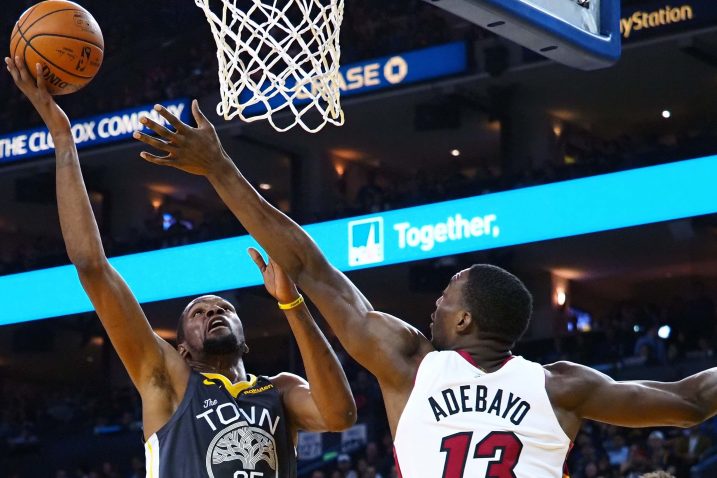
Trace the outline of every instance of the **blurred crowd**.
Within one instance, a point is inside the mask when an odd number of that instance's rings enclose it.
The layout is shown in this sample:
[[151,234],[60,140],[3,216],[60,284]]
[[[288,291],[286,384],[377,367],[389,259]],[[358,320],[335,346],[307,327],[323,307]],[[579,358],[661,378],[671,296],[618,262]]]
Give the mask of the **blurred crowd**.
[[622,171],[711,155],[717,146],[717,137],[707,131],[687,137],[673,137],[665,144],[665,138],[638,138],[626,136],[614,140],[580,139],[587,143],[578,150],[569,143],[581,133],[565,133],[564,161],[556,163],[555,158],[542,158],[533,168],[510,172],[498,166],[488,166],[484,157],[463,157],[448,161],[434,169],[416,169],[407,173],[378,168],[364,174],[363,185],[354,192],[350,192],[343,178],[339,180],[337,188],[342,194],[333,211],[323,211],[316,219],[329,219],[376,212],[498,192],[508,190]]
[[[117,478],[144,477],[144,461],[141,448],[134,446],[126,450],[118,449],[99,450],[92,447],[102,447],[108,444],[104,437],[130,433],[133,438],[129,443],[141,444],[141,405],[138,395],[131,388],[107,388],[94,383],[83,388],[30,384],[9,380],[0,384],[0,477],[55,478]],[[63,463],[73,462],[73,466],[57,468]],[[118,457],[124,458],[121,463],[113,464]]]
[[628,365],[661,366],[676,363],[686,359],[710,359],[714,354],[717,335],[717,311],[715,299],[707,290],[703,282],[696,281],[691,286],[691,291],[688,297],[676,294],[662,305],[653,303],[644,304],[627,301],[614,304],[604,317],[591,318],[590,322],[586,322],[584,312],[567,307],[558,312],[554,318],[552,347],[546,344],[534,343],[525,351],[544,363],[560,360],[570,360],[594,366],[605,364],[615,364],[627,361]]
[[690,468],[705,458],[714,454],[716,450],[712,449],[712,443],[717,436],[715,428],[716,422],[712,420],[699,427],[687,430],[677,429],[624,429],[592,422],[585,422],[576,440],[568,461],[568,467],[571,472],[571,478],[639,478],[642,474],[658,470],[663,470],[677,477],[690,478]]

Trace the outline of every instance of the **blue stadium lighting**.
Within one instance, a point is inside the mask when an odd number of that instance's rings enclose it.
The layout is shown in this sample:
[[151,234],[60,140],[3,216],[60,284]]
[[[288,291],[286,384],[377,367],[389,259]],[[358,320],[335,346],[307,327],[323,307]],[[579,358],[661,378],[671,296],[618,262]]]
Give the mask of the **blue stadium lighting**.
[[[305,227],[337,268],[348,271],[592,233],[708,214],[717,213],[717,195],[713,186],[717,175],[717,155],[698,159],[574,180],[311,225]],[[234,238],[112,258],[111,262],[125,278],[140,301],[144,303],[258,285],[263,281],[245,250],[256,244],[248,235]],[[0,277],[0,301],[4,307],[0,325],[91,311],[92,307],[81,287],[73,266],[54,268]],[[196,267],[201,259],[202,268]]]
[[658,336],[662,339],[666,340],[670,338],[671,332],[671,327],[668,325],[662,325],[658,330]]

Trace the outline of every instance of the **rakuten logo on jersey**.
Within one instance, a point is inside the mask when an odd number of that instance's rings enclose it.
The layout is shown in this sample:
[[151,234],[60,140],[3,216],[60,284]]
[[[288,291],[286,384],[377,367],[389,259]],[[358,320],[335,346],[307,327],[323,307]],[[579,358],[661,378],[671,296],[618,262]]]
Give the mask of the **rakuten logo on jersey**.
[[428,225],[415,226],[408,222],[397,223],[393,227],[398,234],[398,247],[401,249],[417,247],[426,252],[433,250],[436,244],[486,236],[497,238],[500,234],[500,229],[497,223],[497,216],[493,214],[465,218],[460,214],[448,217],[446,221]]

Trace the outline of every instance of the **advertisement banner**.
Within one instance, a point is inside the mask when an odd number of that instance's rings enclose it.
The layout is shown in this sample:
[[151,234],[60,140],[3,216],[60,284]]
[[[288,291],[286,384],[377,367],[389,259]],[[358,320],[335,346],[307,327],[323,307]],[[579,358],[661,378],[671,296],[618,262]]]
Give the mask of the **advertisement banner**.
[[341,433],[341,449],[343,453],[351,453],[355,451],[363,449],[366,447],[368,434],[367,433],[367,428],[366,424],[357,424]]
[[[466,72],[468,68],[468,61],[467,48],[465,42],[452,43],[398,54],[347,65],[341,67],[339,83],[342,98],[386,89],[454,75]],[[244,114],[248,116],[263,114],[267,110],[263,104],[258,103],[245,109]],[[269,104],[275,108],[281,105],[284,100],[280,94],[270,99]],[[252,95],[247,91],[242,97],[242,102],[248,102]],[[300,97],[294,104],[301,104],[308,101]]]
[[[126,140],[132,136],[133,132],[138,130],[146,132],[150,130],[143,126],[138,120],[146,116],[163,125],[167,125],[167,121],[153,109],[153,105],[145,105],[112,113],[90,117],[72,122],[72,132],[78,149],[86,148],[97,145]],[[47,156],[54,153],[54,144],[47,128],[38,128],[0,136],[0,165],[7,163],[40,156]],[[185,99],[180,99],[160,103],[184,122],[189,122],[189,101]]]
[[655,2],[648,2],[640,4],[624,5],[621,14],[620,28],[623,40],[627,42],[643,40],[676,33],[714,26],[717,21],[717,3],[712,0],[688,0],[681,2],[671,2],[663,0]]
[[[349,271],[592,233],[659,222],[717,213],[717,195],[714,188],[717,175],[717,155],[696,159],[450,201],[304,226],[334,266],[343,271]],[[138,300],[143,303],[223,291],[262,284],[262,277],[246,252],[247,247],[258,247],[250,236],[232,238],[112,258],[111,262],[131,287]],[[0,300],[5,306],[0,325],[90,311],[92,307],[78,280],[74,267],[70,265],[0,277]],[[203,263],[203,274],[196,274],[197,260]],[[37,300],[38,291],[42,291],[43,300]]]
[[315,460],[321,457],[323,453],[322,438],[322,433],[305,432],[301,432],[298,434],[297,455],[298,460],[303,461],[308,461]]

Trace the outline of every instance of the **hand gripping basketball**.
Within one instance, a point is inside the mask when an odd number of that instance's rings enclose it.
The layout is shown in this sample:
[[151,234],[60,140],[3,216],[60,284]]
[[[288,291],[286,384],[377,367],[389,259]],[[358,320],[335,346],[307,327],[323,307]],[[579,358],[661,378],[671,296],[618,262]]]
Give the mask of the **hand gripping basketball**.
[[139,155],[144,159],[152,163],[164,166],[171,166],[195,175],[208,176],[219,173],[223,166],[231,164],[231,160],[225,153],[213,126],[200,110],[197,100],[192,102],[192,112],[197,124],[196,129],[184,123],[161,105],[155,105],[154,109],[173,127],[174,132],[167,128],[146,117],[142,118],[140,122],[156,133],[158,137],[150,136],[137,130],[133,135],[134,139],[138,140],[154,148],[164,152],[166,156],[158,156],[144,151]]
[[32,76],[36,74],[33,67],[38,62],[42,64],[42,70],[37,72],[37,76],[44,77],[48,92],[53,95],[63,95],[75,92],[87,85],[98,73],[104,57],[104,39],[99,25],[89,12],[76,3],[64,0],[46,0],[33,5],[25,11],[15,24],[10,39],[10,54],[11,58],[20,57]]
[[6,67],[16,85],[21,91],[30,101],[38,112],[48,127],[56,141],[60,132],[70,133],[70,123],[68,118],[64,112],[57,104],[48,90],[45,79],[40,73],[43,67],[40,63],[35,64],[36,72],[36,79],[32,76],[18,55],[14,59],[7,57],[5,59]]

